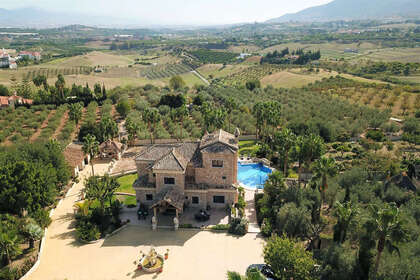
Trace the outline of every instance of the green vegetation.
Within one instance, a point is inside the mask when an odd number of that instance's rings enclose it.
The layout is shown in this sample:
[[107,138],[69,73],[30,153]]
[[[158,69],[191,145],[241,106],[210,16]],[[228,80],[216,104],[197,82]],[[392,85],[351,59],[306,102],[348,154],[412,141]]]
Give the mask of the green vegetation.
[[104,177],[93,176],[87,179],[85,183],[85,188],[86,198],[83,202],[79,202],[76,206],[78,209],[78,213],[76,216],[76,230],[78,238],[84,241],[93,241],[98,239],[113,231],[121,226],[121,221],[119,218],[119,214],[121,209],[121,205],[119,201],[113,199],[116,189],[118,189],[119,185],[116,179],[107,175],[103,176]]
[[120,186],[119,187],[116,191],[117,192],[130,193],[135,194],[135,192],[132,186],[135,180],[137,179],[138,175],[136,174],[132,174],[123,176],[117,178],[117,182],[118,182]]
[[197,50],[189,52],[201,62],[204,63],[229,63],[234,62],[234,61],[238,55],[238,54],[228,52],[214,51],[203,49],[199,49]]

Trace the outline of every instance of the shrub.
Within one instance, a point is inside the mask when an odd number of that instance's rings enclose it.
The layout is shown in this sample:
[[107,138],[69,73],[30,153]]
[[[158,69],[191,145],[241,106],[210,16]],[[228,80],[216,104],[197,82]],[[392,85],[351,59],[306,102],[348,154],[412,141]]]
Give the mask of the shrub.
[[248,220],[244,218],[232,218],[228,231],[229,233],[242,236],[246,234],[248,230]]
[[382,131],[376,130],[369,130],[366,135],[367,138],[370,139],[371,139],[377,142],[381,142],[384,141],[384,133],[383,135]]
[[229,230],[230,226],[229,224],[218,224],[216,225],[215,225],[211,227],[210,228],[210,229],[215,230],[221,230],[219,231]]
[[38,225],[42,228],[48,227],[51,223],[51,219],[49,216],[49,211],[43,209],[39,209],[35,211],[29,216],[35,220]]
[[271,235],[273,228],[272,230],[272,226],[271,223],[269,219],[265,218],[262,223],[261,228],[261,234],[262,232],[263,236],[268,237]]
[[78,238],[84,241],[92,241],[97,240],[100,238],[101,234],[99,228],[95,225],[87,221],[85,221],[81,220],[78,224],[76,228],[76,233]]
[[181,224],[180,223],[179,228],[193,228],[193,225],[191,224]]

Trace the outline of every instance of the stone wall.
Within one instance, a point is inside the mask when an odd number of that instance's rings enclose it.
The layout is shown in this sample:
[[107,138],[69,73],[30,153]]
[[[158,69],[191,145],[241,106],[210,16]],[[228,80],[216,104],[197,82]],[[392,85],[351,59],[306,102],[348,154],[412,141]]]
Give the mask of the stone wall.
[[152,194],[154,199],[156,195],[156,189],[138,188],[135,189],[136,193],[136,199],[142,204],[149,206],[152,204],[153,200],[149,201],[146,200],[146,195],[148,194]]
[[[156,178],[156,189],[158,193],[162,188],[163,188],[167,186],[174,186],[180,189],[178,190],[182,192],[184,192],[185,184],[185,175],[181,173],[177,173],[168,171],[169,172],[161,173],[155,173],[156,175],[155,180]],[[165,185],[164,182],[164,178],[167,177],[175,178],[175,184],[173,185]]]
[[[208,205],[212,208],[224,208],[228,205],[231,205],[237,202],[237,197],[238,195],[236,190],[226,190],[211,189],[207,190],[185,190],[186,201],[188,206],[194,208],[198,208],[205,209]],[[225,196],[225,203],[213,203],[213,196]],[[199,198],[199,204],[192,204],[192,197],[194,196]]]
[[[221,185],[231,185],[236,183],[237,179],[237,153],[232,154],[232,153],[227,151],[223,153],[203,153],[203,168],[196,168],[196,181],[198,184]],[[223,167],[212,167],[212,160],[223,160]]]

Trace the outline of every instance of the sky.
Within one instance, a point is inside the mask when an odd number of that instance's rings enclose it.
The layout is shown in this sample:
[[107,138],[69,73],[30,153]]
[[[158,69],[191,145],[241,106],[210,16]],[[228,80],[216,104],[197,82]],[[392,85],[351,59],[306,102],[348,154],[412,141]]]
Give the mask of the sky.
[[49,11],[79,13],[98,16],[111,16],[115,18],[125,18],[139,23],[152,24],[179,24],[177,25],[190,24],[200,25],[207,24],[225,24],[249,22],[261,22],[273,18],[275,18],[287,13],[292,13],[312,6],[321,5],[329,2],[332,0],[0,0],[0,8],[9,9],[23,8],[26,7],[38,8]]

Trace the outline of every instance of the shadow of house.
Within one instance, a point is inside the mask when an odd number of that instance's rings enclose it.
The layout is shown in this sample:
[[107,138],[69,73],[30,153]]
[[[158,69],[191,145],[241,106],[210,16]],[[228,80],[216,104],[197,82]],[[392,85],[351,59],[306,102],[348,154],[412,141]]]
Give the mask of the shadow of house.
[[139,246],[153,246],[157,247],[162,246],[182,246],[189,240],[201,231],[197,230],[182,230],[176,231],[169,229],[160,229],[157,231],[143,227],[130,225],[117,234],[113,236],[106,238],[103,243],[101,247],[126,246],[136,247]]

